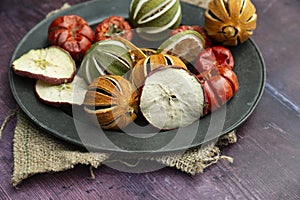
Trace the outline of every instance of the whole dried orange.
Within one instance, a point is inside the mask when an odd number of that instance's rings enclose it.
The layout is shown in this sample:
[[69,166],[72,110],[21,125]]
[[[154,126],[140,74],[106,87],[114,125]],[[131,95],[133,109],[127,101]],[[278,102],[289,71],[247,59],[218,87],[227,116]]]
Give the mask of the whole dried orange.
[[115,130],[119,130],[126,127],[130,123],[136,119],[138,111],[138,94],[130,82],[124,78],[120,76],[116,75],[104,75],[97,78],[89,85],[88,90],[85,96],[84,104],[84,108],[87,113],[94,119],[95,123],[100,125],[104,129]]

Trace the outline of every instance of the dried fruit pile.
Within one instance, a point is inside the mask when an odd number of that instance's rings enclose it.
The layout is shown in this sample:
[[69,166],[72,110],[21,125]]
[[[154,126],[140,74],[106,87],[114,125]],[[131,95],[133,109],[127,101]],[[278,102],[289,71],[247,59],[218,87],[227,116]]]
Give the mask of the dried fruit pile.
[[[207,35],[205,27],[185,24],[179,26],[181,22],[181,6],[179,0],[155,0],[150,2],[142,0],[133,0],[130,8],[128,21],[120,16],[109,16],[97,25],[94,31],[84,19],[76,15],[68,15],[59,17],[50,24],[48,32],[49,47],[30,51],[14,61],[12,67],[16,74],[37,79],[35,90],[37,97],[45,103],[56,106],[77,104],[82,105],[85,111],[95,119],[95,123],[104,129],[115,130],[123,129],[141,115],[151,124],[161,130],[167,130],[187,126],[220,107],[233,97],[238,90],[238,79],[233,70],[234,64],[233,57],[229,49],[218,45],[214,39]],[[215,7],[220,6],[232,9],[239,9],[233,5],[234,0],[213,0],[205,16],[210,20],[208,25],[210,34],[220,22],[212,26],[212,17],[219,19]],[[152,40],[167,33],[169,38],[162,42],[158,49],[150,49],[146,47],[138,47],[130,41],[135,37]],[[250,3],[246,0],[247,4],[241,4],[242,8],[239,12],[248,13],[243,15],[242,19],[250,15],[245,8]],[[245,41],[245,37],[236,36],[237,40]],[[233,39],[229,38],[228,43],[232,43]],[[76,71],[76,64],[81,67]],[[255,17],[248,20],[252,22]],[[252,12],[254,7],[250,6]],[[173,30],[167,32],[168,28]]]

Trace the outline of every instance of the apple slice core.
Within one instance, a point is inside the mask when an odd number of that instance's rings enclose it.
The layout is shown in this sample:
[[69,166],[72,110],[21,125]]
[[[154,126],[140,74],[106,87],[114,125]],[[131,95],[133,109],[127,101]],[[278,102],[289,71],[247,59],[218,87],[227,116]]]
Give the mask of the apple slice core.
[[195,76],[185,69],[176,67],[163,67],[155,70],[147,77],[141,92],[140,105],[141,112],[149,123],[162,130],[169,130],[187,126],[199,119],[203,115],[204,99],[203,90],[201,84]]

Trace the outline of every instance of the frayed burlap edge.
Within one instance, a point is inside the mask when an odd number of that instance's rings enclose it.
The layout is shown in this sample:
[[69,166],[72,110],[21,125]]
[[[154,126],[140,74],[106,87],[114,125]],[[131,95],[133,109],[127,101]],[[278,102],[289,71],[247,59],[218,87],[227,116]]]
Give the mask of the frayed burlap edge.
[[100,153],[80,152],[78,147],[59,140],[46,133],[31,123],[21,111],[18,111],[17,116],[17,124],[15,129],[13,150],[14,160],[14,166],[12,179],[12,183],[15,187],[23,180],[35,174],[49,172],[58,172],[73,168],[75,165],[80,164],[90,165],[96,168],[105,160],[110,156],[108,154]]
[[[17,124],[15,129],[13,150],[14,158],[14,166],[12,180],[13,186],[17,186],[23,180],[33,175],[48,172],[58,172],[73,168],[76,164],[82,164],[91,166],[94,168],[98,168],[102,162],[109,160],[110,154],[106,153],[101,153],[85,152],[76,146],[64,142],[46,133],[34,124],[24,115],[22,111],[18,110],[17,113]],[[203,146],[199,148],[191,149],[182,154],[171,154],[163,155],[147,158],[144,159],[158,162],[170,167],[173,167],[187,173],[194,175],[198,173],[202,173],[204,169],[222,159],[228,160],[229,162],[233,162],[232,158],[222,155],[221,154],[219,147],[212,143]],[[219,141],[223,141],[223,145],[225,140],[227,145],[236,141],[236,136],[234,132],[229,134],[221,137]]]
[[170,167],[174,167],[179,170],[186,173],[193,175],[200,173],[203,173],[204,169],[216,163],[221,159],[226,159],[228,162],[233,163],[233,158],[227,156],[221,155],[220,149],[214,144],[204,145],[206,146],[199,148],[191,149],[187,151],[183,154],[175,155],[170,154],[152,158],[150,159],[159,162],[166,165]]

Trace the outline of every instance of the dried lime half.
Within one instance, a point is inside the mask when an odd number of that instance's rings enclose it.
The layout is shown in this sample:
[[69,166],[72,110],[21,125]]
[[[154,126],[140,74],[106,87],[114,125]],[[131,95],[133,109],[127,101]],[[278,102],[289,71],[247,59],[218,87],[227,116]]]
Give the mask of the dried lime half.
[[196,31],[192,30],[185,30],[187,31],[180,32],[174,35],[168,39],[160,45],[157,51],[159,53],[166,53],[180,57],[183,60],[187,62],[192,62],[204,48],[205,46],[205,41],[201,34]]

